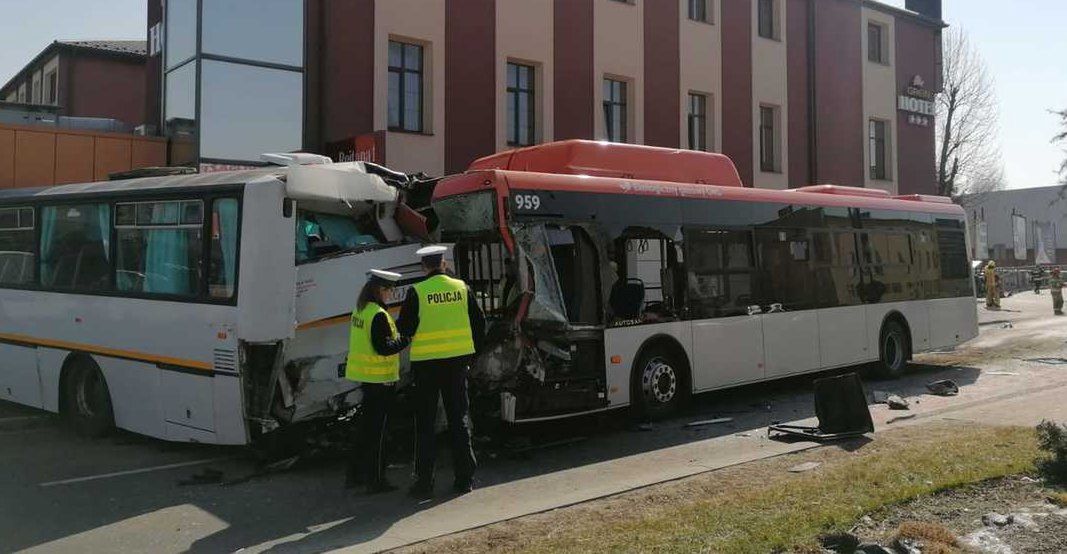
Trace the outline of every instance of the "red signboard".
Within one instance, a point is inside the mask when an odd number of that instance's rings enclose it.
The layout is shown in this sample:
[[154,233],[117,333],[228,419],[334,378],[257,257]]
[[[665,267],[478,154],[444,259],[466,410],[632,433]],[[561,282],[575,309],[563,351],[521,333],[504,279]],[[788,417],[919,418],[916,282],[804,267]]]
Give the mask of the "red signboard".
[[372,133],[365,134],[326,144],[324,153],[336,162],[342,162],[361,161],[385,164],[385,132],[379,131]]

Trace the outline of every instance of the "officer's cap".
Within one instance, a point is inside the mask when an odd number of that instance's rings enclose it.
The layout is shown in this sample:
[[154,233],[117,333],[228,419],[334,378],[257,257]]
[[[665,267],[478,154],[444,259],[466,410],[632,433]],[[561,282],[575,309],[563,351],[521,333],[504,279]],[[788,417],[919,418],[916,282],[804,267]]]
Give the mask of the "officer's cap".
[[371,280],[392,284],[403,278],[401,274],[383,270],[373,269],[368,272],[368,276]]
[[447,247],[439,245],[431,245],[422,248],[416,251],[416,255],[422,260],[424,264],[434,265],[440,263],[444,255],[448,251]]

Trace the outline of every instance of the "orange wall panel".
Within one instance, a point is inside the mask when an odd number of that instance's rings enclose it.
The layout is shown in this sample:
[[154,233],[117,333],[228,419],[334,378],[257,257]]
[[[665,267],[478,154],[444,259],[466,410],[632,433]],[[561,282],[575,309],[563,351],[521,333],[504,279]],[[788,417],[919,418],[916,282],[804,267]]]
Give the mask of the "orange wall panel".
[[96,137],[94,169],[94,180],[107,180],[109,173],[131,170],[131,141],[127,139]]
[[94,140],[93,136],[80,135],[58,134],[56,140],[55,184],[79,183],[92,181],[94,174]]
[[15,162],[15,131],[10,129],[0,129],[0,188],[8,188],[14,186]]
[[132,158],[131,169],[147,167],[160,167],[166,165],[166,143],[162,141],[136,139],[131,139],[132,145]]
[[55,155],[55,132],[43,132],[17,130],[15,140],[15,187],[35,187],[51,185],[54,181]]

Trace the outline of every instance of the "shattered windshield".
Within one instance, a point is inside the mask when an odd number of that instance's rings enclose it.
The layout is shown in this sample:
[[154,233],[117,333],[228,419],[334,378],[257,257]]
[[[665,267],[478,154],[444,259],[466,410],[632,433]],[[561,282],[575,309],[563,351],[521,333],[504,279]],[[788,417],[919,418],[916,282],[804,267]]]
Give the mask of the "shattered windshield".
[[442,227],[450,233],[474,233],[492,230],[495,226],[495,208],[494,195],[491,191],[482,193],[468,194],[447,198],[434,203],[434,210],[438,217]]
[[519,253],[528,263],[519,264],[519,269],[522,283],[532,284],[535,293],[529,308],[528,319],[552,322],[564,323],[568,321],[555,264],[553,262],[548,234],[543,224],[535,224],[525,225],[521,224],[513,226],[513,231]]
[[339,215],[299,210],[297,216],[296,259],[297,263],[312,261],[340,253],[375,246],[381,244],[380,231],[372,211],[356,217],[348,217]]

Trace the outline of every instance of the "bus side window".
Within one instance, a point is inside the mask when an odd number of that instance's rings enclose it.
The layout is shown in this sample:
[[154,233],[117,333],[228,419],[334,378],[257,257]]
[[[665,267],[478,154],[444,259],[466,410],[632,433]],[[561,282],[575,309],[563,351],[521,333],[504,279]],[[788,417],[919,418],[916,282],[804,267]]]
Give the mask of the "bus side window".
[[35,213],[33,208],[25,207],[23,208],[6,208],[0,209],[0,285],[25,285],[33,282],[35,274]]
[[703,230],[686,230],[685,235],[691,318],[698,319],[746,315],[748,307],[755,302],[754,280],[755,272],[752,231]]
[[48,288],[98,291],[110,289],[111,271],[110,246],[111,228],[110,205],[101,203],[43,207],[41,216],[40,245],[40,266],[41,284]]
[[236,289],[239,219],[238,200],[231,198],[221,198],[213,201],[212,205],[208,287],[210,297],[217,299],[229,299],[234,296]]

